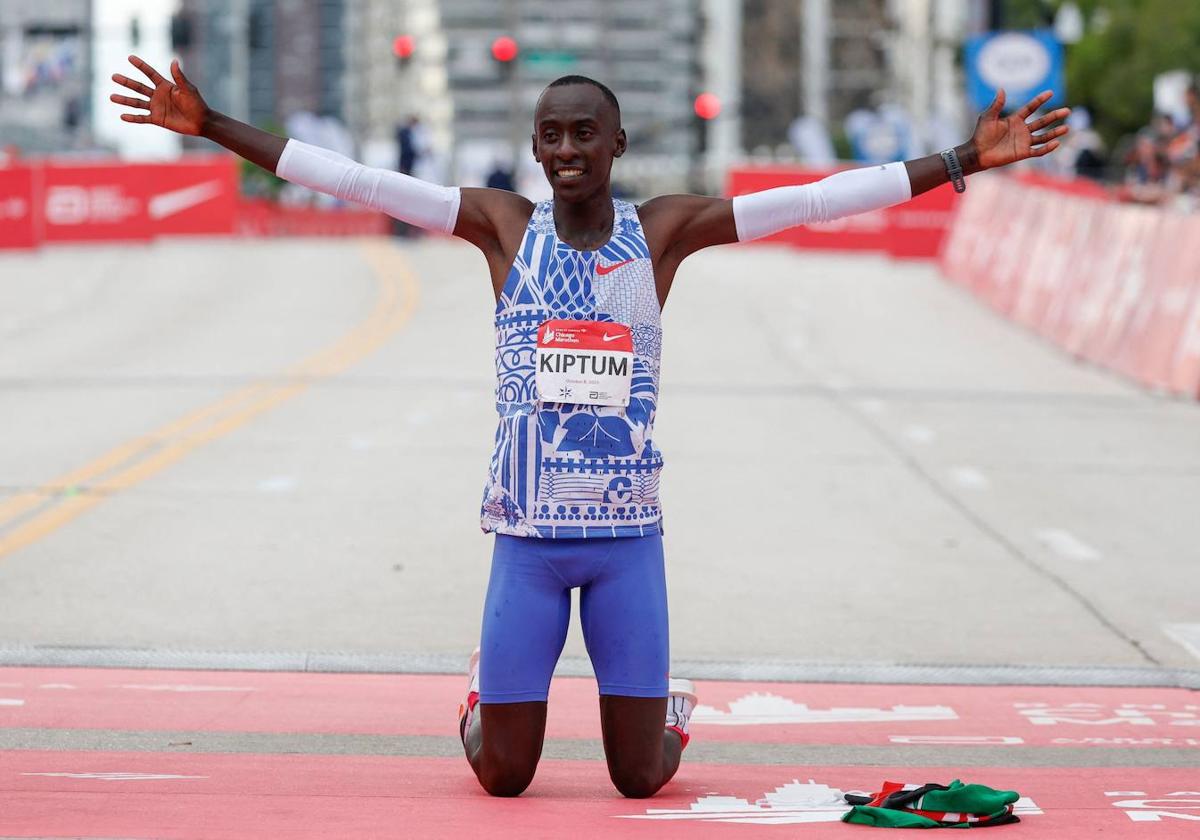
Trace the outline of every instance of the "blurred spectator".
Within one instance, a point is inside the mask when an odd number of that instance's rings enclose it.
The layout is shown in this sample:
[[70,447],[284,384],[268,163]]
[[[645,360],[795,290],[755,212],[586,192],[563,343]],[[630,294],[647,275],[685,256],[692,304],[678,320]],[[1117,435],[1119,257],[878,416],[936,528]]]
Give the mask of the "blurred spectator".
[[804,164],[812,166],[827,166],[837,163],[837,158],[832,141],[825,126],[814,117],[802,115],[793,120],[788,130],[788,136],[794,150]]
[[397,129],[397,144],[399,152],[398,168],[401,173],[411,176],[429,147],[419,117],[413,115]]
[[1059,159],[1056,163],[1075,175],[1096,180],[1104,180],[1106,166],[1103,140],[1093,128],[1090,112],[1085,108],[1081,107],[1073,110],[1066,122],[1071,130],[1063,142],[1058,154],[1049,157]]
[[500,161],[496,161],[486,180],[486,187],[490,188],[516,192],[512,169],[503,165]]
[[1122,161],[1125,171],[1124,182],[1119,194],[1124,200],[1155,204],[1170,203],[1183,206],[1194,206],[1200,202],[1200,85],[1193,83],[1186,92],[1187,122],[1180,127],[1168,113],[1156,113],[1148,126],[1139,131]]

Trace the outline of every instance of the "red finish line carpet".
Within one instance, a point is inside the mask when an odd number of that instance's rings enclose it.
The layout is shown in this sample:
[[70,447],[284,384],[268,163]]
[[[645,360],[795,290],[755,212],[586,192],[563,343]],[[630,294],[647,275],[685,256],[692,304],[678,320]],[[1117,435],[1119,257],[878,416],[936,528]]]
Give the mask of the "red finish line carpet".
[[1192,838],[1200,831],[1200,696],[1183,689],[769,684],[702,682],[690,749],[677,779],[651,800],[629,801],[614,793],[601,758],[594,682],[586,679],[558,679],[552,691],[546,756],[528,793],[517,800],[495,800],[480,791],[457,747],[454,716],[464,680],[441,676],[0,668],[0,837],[122,838],[563,837],[725,838],[850,836],[870,830],[840,823],[840,790],[873,790],[886,779],[911,782],[963,780],[1021,791],[1021,824],[996,829],[1011,837]]

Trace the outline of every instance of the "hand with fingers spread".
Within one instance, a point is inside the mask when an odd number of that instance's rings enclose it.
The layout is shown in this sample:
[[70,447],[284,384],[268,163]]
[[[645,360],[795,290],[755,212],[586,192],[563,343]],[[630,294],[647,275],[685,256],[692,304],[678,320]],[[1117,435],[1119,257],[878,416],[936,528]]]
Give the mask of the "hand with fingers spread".
[[165,78],[146,62],[137,56],[131,55],[128,60],[144,74],[151,84],[146,84],[119,74],[114,74],[111,80],[146,98],[142,99],[118,94],[111,95],[110,100],[114,103],[148,111],[148,114],[132,113],[121,113],[121,119],[126,122],[155,124],[181,134],[200,135],[209,116],[209,109],[196,87],[187,80],[180,67],[178,60],[173,60],[169,68],[175,83]]
[[1058,148],[1060,138],[1068,133],[1068,126],[1049,127],[1068,116],[1071,110],[1065,107],[1054,110],[1030,122],[1026,122],[1039,108],[1052,98],[1053,91],[1043,91],[1014,113],[1006,117],[1002,116],[1006,93],[1001,88],[991,104],[980,116],[970,143],[976,153],[979,170],[1002,166],[1032,157],[1042,156]]

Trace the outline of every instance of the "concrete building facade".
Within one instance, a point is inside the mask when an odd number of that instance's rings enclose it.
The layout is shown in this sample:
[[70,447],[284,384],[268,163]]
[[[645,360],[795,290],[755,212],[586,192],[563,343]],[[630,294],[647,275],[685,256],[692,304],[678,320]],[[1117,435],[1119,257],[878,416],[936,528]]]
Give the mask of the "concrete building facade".
[[4,0],[0,5],[0,149],[9,146],[18,148],[21,154],[64,152],[85,148],[90,144],[91,110],[90,99],[93,30],[90,0]]

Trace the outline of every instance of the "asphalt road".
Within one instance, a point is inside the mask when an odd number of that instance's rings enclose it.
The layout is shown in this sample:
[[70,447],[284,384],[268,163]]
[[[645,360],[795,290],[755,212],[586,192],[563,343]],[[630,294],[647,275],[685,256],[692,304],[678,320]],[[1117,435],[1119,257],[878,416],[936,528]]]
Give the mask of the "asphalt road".
[[[458,242],[213,241],[53,249],[0,259],[0,652],[39,649],[314,652],[463,659],[476,641],[491,544],[477,529],[477,511],[492,438],[490,294],[482,258]],[[664,315],[664,372],[656,438],[668,461],[663,484],[674,654],[676,660],[729,662],[1122,668],[1200,669],[1200,405],[1153,395],[1071,360],[943,282],[932,265],[737,246],[693,257],[682,269]],[[567,654],[584,653],[576,624]]]

